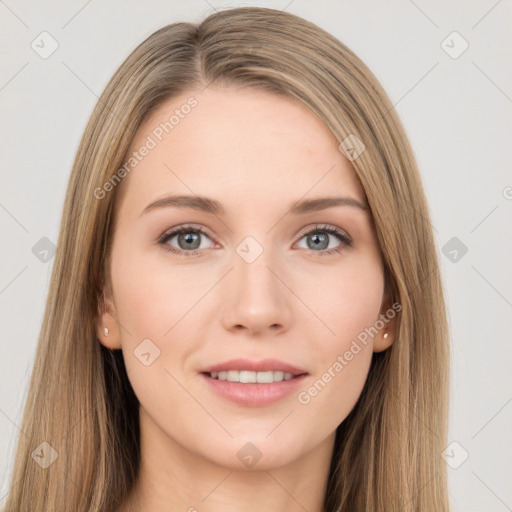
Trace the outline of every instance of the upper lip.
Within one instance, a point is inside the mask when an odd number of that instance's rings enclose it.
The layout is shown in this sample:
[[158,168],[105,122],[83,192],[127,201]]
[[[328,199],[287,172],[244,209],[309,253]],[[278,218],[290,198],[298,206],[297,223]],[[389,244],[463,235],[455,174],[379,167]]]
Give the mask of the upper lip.
[[269,371],[282,371],[286,373],[290,373],[295,376],[307,373],[306,371],[290,364],[276,359],[265,359],[257,361],[239,358],[237,359],[233,359],[201,369],[201,373],[208,373],[235,370],[245,370],[258,372]]

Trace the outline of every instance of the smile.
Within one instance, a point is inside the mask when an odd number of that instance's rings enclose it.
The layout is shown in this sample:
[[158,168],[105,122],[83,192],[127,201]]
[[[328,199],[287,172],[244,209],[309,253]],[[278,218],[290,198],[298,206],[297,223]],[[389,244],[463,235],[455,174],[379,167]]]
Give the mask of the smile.
[[260,372],[245,370],[231,370],[227,371],[213,372],[207,374],[213,379],[232,382],[249,383],[267,383],[280,382],[284,380],[289,380],[294,377],[291,373],[280,371],[260,371]]

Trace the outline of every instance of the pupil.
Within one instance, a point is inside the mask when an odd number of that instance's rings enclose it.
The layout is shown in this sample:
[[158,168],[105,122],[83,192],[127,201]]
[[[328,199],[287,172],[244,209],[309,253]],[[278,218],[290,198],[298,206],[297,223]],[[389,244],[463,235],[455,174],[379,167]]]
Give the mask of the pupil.
[[[315,234],[311,236],[311,238],[316,241],[312,244],[307,244],[310,245],[310,248],[318,248],[320,244],[321,245],[322,245],[321,249],[325,249],[328,245],[328,238],[325,234],[321,235]],[[323,241],[321,239],[323,238]],[[322,243],[322,241],[323,242],[323,246]]]
[[[193,234],[190,232],[186,232],[188,233],[183,233],[179,236],[180,241],[184,241],[189,247],[187,248],[191,249],[189,248],[195,249],[199,247],[200,243],[197,243],[199,240],[199,236],[197,234]],[[191,246],[190,242],[194,243],[195,241],[196,243],[196,244]]]

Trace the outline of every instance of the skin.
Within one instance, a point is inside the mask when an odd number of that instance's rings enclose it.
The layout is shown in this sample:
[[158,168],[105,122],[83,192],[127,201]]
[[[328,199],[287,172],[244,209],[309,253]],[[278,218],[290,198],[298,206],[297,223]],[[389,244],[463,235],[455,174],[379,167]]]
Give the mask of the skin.
[[[155,128],[193,95],[199,103],[124,179],[121,198],[117,204],[113,247],[110,262],[111,279],[96,323],[99,341],[111,349],[122,349],[129,379],[140,403],[142,463],[138,482],[118,512],[134,510],[261,511],[321,511],[337,427],[355,406],[366,380],[373,352],[387,349],[393,341],[394,321],[386,325],[387,338],[381,330],[307,405],[299,403],[296,392],[270,405],[259,407],[240,406],[215,394],[197,373],[204,367],[238,357],[259,360],[270,356],[290,363],[309,372],[301,390],[307,390],[345,353],[361,331],[372,325],[390,306],[384,287],[382,258],[370,211],[344,205],[295,216],[286,214],[298,200],[322,197],[343,196],[367,202],[360,182],[332,134],[310,110],[294,100],[252,89],[208,88],[203,92],[193,91],[166,101],[139,127],[129,154],[140,147]],[[227,211],[225,216],[174,207],[157,208],[141,215],[147,204],[170,194],[195,194],[219,200]],[[180,257],[164,249],[168,246],[195,253],[177,235],[160,245],[157,240],[167,229],[192,223],[208,232],[201,236],[200,254]],[[133,354],[136,347],[147,337],[160,349],[160,356],[147,367]],[[250,264],[235,251],[246,236],[252,236],[264,251]],[[244,466],[236,453],[250,441],[263,455],[253,467]],[[349,247],[333,235],[315,229],[316,224],[337,227],[353,239]],[[308,243],[316,234],[328,239],[320,248]],[[333,248],[342,248],[337,254],[319,254]]]

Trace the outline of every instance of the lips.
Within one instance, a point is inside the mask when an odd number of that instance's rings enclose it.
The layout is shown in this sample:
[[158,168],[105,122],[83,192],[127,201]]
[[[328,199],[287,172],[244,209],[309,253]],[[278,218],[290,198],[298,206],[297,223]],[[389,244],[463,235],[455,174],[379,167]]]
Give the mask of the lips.
[[[280,401],[291,395],[304,385],[304,381],[309,378],[309,374],[298,367],[276,360],[253,361],[237,359],[206,368],[198,374],[201,380],[212,391],[223,399],[240,406],[251,407],[264,407]],[[233,369],[222,370],[223,368],[237,368]],[[239,373],[240,381],[236,380]],[[220,368],[220,373],[214,370]],[[248,368],[257,368],[252,371]],[[273,370],[280,367],[281,370]],[[241,372],[236,370],[242,368]],[[286,374],[287,378],[283,379]]]
[[200,373],[211,375],[211,373],[217,373],[237,370],[238,371],[265,372],[271,371],[276,372],[290,373],[294,377],[309,373],[305,370],[285,362],[275,359],[265,359],[258,361],[238,358],[227,361],[203,368]]

